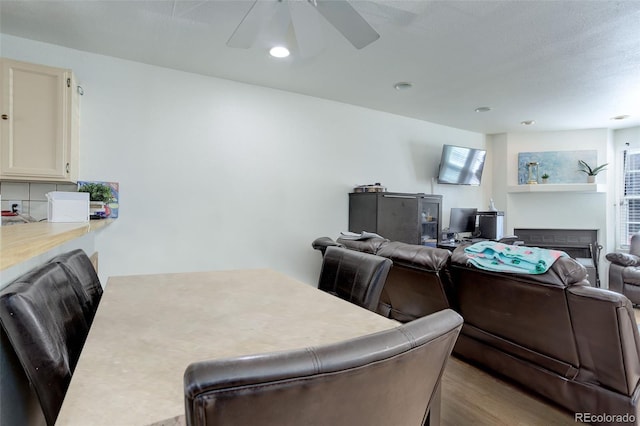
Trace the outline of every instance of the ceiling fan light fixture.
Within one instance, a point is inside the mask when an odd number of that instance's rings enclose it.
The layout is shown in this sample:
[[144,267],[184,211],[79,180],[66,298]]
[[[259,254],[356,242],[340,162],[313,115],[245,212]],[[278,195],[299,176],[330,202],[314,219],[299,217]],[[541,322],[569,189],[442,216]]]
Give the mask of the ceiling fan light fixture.
[[269,51],[269,53],[272,57],[279,58],[285,58],[289,56],[290,54],[290,50],[283,46],[274,46],[276,47],[272,47]]
[[250,8],[244,16],[226,43],[229,47],[247,49],[253,47],[256,42],[264,39],[265,33],[271,33],[275,30],[285,29],[291,24],[295,32],[298,46],[297,54],[309,45],[316,54],[320,49],[317,34],[321,26],[315,24],[318,13],[357,49],[362,49],[377,40],[380,36],[362,16],[350,5],[348,0],[308,0],[304,1],[288,0],[267,1],[259,0],[254,0]]

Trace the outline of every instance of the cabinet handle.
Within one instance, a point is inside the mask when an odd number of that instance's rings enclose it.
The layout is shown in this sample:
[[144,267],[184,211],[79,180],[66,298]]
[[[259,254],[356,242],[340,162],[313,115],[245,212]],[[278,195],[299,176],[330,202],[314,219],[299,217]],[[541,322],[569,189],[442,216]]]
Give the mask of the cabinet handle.
[[7,114],[2,114],[1,118],[4,120],[8,120],[8,118],[9,118]]
[[414,196],[410,196],[394,195],[383,195],[383,197],[388,198],[396,198],[411,199],[415,199],[418,198]]
[[70,164],[68,163],[66,163],[66,173],[69,174],[70,172]]

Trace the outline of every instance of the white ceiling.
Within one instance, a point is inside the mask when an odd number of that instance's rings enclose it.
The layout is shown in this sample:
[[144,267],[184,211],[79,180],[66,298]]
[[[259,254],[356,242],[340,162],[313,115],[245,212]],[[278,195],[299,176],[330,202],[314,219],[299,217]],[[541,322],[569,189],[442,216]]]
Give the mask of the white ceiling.
[[[365,1],[355,0],[350,3],[380,34],[380,39],[358,51],[320,16],[324,50],[306,59],[295,54],[286,59],[270,58],[261,42],[249,49],[228,48],[225,44],[253,1],[124,0],[28,1],[0,0],[0,29],[2,33],[141,62],[325,98],[482,133],[600,128],[620,128],[640,125],[640,1]],[[395,91],[394,84],[403,80],[414,84],[411,90]],[[491,112],[478,113],[473,110],[481,106],[491,106]],[[615,121],[610,117],[630,114],[630,119]],[[524,127],[520,121],[535,120],[535,125]]]

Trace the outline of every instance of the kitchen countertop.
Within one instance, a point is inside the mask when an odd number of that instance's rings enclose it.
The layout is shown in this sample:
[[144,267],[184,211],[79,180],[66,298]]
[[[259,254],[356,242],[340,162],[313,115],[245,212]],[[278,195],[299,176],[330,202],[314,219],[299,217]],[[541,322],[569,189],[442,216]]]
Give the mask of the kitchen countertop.
[[105,219],[103,220],[93,220],[87,223],[61,223],[39,222],[8,226],[0,226],[0,272],[10,267],[54,248],[66,242],[109,225],[115,219]]

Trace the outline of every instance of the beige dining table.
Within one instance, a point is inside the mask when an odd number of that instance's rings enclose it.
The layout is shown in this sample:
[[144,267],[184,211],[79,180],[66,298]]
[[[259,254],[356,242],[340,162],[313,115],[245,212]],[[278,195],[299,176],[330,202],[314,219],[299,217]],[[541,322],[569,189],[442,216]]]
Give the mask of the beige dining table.
[[191,362],[327,344],[395,327],[398,323],[328,294],[273,270],[262,269],[110,277],[72,379],[56,424],[85,426],[164,425],[184,423],[183,373]]

